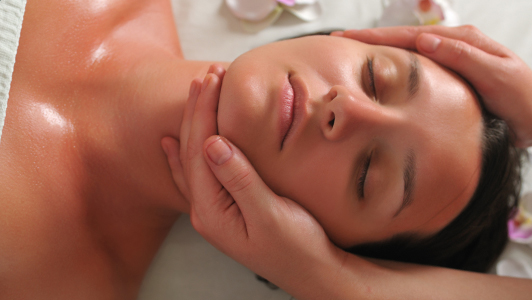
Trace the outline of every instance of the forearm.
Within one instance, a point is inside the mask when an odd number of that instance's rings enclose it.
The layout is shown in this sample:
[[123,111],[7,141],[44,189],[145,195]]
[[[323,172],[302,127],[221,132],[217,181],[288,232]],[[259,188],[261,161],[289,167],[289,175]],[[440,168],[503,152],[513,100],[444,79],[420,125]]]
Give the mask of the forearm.
[[308,281],[291,292],[297,298],[301,300],[330,299],[459,299],[529,299],[532,294],[532,280],[513,278],[434,267],[375,260],[369,261],[349,254],[342,264],[338,261],[322,269],[317,276],[309,277],[313,282]]

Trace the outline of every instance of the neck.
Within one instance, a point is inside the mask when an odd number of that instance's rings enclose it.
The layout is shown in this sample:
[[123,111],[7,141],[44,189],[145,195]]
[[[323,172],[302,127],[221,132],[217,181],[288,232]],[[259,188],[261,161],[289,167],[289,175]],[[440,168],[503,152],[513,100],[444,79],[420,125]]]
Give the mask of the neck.
[[[92,115],[97,115],[106,125],[106,129],[102,134],[101,127],[95,135],[93,126],[87,126],[87,144],[82,147],[94,163],[88,171],[88,180],[92,183],[87,200],[89,213],[92,217],[94,229],[106,237],[105,241],[115,253],[114,257],[122,257],[124,266],[138,266],[138,274],[143,274],[148,265],[179,213],[188,213],[190,209],[188,202],[176,187],[160,144],[162,137],[169,136],[179,139],[180,127],[191,81],[198,77],[203,78],[212,62],[195,62],[166,57],[154,59],[141,64],[134,70],[128,70],[128,74],[134,74],[131,78],[127,77],[119,93],[114,89],[100,101],[105,104],[100,106]],[[93,118],[89,124],[93,125]]]

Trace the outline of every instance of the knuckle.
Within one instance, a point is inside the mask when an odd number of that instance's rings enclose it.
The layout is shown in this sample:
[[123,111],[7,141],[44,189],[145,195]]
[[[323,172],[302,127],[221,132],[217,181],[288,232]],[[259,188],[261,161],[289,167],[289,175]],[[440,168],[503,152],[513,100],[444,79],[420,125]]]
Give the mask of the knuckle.
[[226,184],[226,188],[231,192],[238,192],[244,190],[250,186],[252,184],[253,180],[252,171],[247,168],[243,167],[240,167],[233,171],[229,179]]
[[461,41],[454,41],[452,45],[452,47],[451,58],[456,61],[460,61],[470,56],[472,50],[470,46],[465,43]]
[[193,144],[195,143],[188,143],[186,148],[186,156],[187,160],[191,160],[192,159],[197,155],[198,151],[198,147]]
[[509,81],[510,78],[518,78],[520,77],[511,66],[503,61],[497,68],[497,71],[492,73],[490,76],[490,84],[486,88],[492,93],[497,90],[502,86],[508,87],[511,83]]
[[478,28],[473,25],[469,24],[461,26],[460,27],[460,28],[470,33],[471,33],[475,34],[480,32]]
[[419,28],[415,27],[408,26],[403,29],[407,35],[412,36],[417,36],[419,33]]

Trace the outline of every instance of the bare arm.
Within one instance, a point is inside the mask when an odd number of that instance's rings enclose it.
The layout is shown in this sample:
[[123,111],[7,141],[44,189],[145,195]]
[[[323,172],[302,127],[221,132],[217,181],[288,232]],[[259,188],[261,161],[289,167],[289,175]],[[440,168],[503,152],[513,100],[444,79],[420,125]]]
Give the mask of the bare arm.
[[373,260],[369,262],[348,253],[346,261],[334,282],[326,278],[309,286],[313,286],[322,293],[322,298],[306,295],[308,299],[454,299],[529,299],[532,295],[532,280],[513,278],[434,267],[409,264],[387,261],[381,261]]

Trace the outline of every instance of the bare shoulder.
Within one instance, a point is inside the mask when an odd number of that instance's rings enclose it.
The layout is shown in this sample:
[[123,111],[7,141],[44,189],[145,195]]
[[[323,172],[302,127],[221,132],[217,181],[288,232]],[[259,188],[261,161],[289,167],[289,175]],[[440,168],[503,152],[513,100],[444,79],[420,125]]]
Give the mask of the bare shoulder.
[[[78,299],[80,295],[84,295],[89,299],[102,299],[116,292],[121,283],[111,262],[106,254],[88,233],[84,224],[86,219],[78,202],[69,194],[70,188],[59,191],[62,186],[49,183],[57,177],[35,176],[36,173],[49,171],[41,165],[35,163],[32,171],[29,163],[20,163],[20,156],[6,155],[8,151],[0,151],[0,179],[2,186],[0,193],[0,254],[0,299],[55,299],[59,298]],[[49,192],[57,193],[53,198]],[[35,157],[37,161],[42,157]],[[7,148],[2,146],[0,150]]]
[[[10,105],[0,148],[0,254],[0,299],[57,299],[57,295],[65,295],[65,299],[78,298],[80,290],[98,286],[99,290],[87,291],[83,294],[95,296],[86,299],[105,299],[93,294],[108,289],[104,295],[110,295],[117,285],[113,275],[114,269],[105,252],[92,237],[86,226],[87,220],[83,204],[80,200],[79,188],[83,181],[73,159],[75,153],[70,150],[72,143],[71,135],[62,128],[64,120],[46,103],[33,102],[33,105]],[[47,116],[55,123],[44,126],[44,121]],[[25,109],[24,114],[17,111]],[[17,87],[12,94],[17,94]]]
[[[16,67],[25,70],[30,70],[33,79],[38,78],[46,83],[57,82],[66,76],[71,80],[85,80],[88,73],[98,68],[103,64],[108,65],[112,62],[120,63],[121,58],[127,60],[134,56],[138,59],[138,54],[156,49],[164,49],[171,54],[182,57],[179,41],[172,14],[170,0],[142,0],[138,1],[114,0],[87,1],[81,0],[68,1],[56,0],[44,0],[42,1],[28,1],[22,28]],[[126,54],[134,49],[134,54]]]

